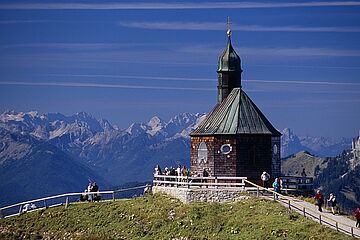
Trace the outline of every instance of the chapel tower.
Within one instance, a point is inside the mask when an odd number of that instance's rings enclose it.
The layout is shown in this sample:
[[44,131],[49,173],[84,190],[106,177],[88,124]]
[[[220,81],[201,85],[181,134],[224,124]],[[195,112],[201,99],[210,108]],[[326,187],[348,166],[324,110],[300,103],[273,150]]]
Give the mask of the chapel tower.
[[217,73],[218,73],[218,102],[213,109],[191,134],[191,172],[202,173],[205,168],[209,172],[210,176],[236,176],[247,177],[252,180],[259,179],[262,172],[267,171],[274,178],[280,176],[280,139],[281,133],[276,130],[242,88],[241,81],[241,75],[242,71],[240,58],[233,48],[231,41],[231,31],[229,25],[227,33],[228,39],[226,49],[219,58]]

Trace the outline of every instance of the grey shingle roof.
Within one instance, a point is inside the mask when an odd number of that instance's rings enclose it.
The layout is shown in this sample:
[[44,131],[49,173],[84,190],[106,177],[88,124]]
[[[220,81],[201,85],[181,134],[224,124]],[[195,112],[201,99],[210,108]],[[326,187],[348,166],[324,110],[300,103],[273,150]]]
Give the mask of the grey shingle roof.
[[279,136],[281,135],[264,116],[260,110],[241,88],[234,88],[232,91],[224,101],[216,105],[212,111],[208,115],[190,135],[192,136],[201,135],[226,134],[269,134]]

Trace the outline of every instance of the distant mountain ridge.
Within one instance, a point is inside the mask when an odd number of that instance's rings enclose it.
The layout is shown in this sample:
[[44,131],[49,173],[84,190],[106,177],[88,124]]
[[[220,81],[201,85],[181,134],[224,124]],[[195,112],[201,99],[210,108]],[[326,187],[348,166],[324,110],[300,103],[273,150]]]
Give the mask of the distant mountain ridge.
[[[84,174],[74,174],[82,179],[90,177],[112,185],[118,185],[135,181],[146,181],[151,179],[154,166],[159,163],[161,167],[185,164],[189,167],[190,151],[190,141],[189,134],[205,117],[205,113],[181,113],[166,121],[156,116],[152,117],[148,122],[131,124],[127,129],[121,129],[104,119],[98,120],[88,113],[81,112],[68,116],[58,113],[52,113],[40,114],[34,111],[25,113],[21,112],[7,111],[0,115],[0,169],[5,169],[4,163],[11,163],[15,166],[12,170],[14,183],[22,185],[25,180],[16,176],[24,170],[21,166],[29,161],[34,161],[34,149],[44,146],[40,155],[36,155],[39,159],[56,161],[56,155],[67,161],[66,165],[71,169],[77,169],[82,166]],[[289,129],[284,129],[282,139],[282,156],[287,156],[304,150],[316,155],[337,154],[342,152],[346,148],[350,148],[350,141],[331,142],[329,139],[312,137],[299,137]],[[42,165],[43,171],[54,172],[53,165]],[[51,159],[47,153],[49,146],[55,154]],[[51,182],[52,186],[57,186],[58,182]],[[39,178],[40,183],[47,180]],[[45,166],[49,166],[48,171]]]
[[291,129],[285,128],[282,132],[281,141],[281,155],[283,158],[301,151],[307,151],[314,155],[325,157],[330,156],[335,156],[339,154],[343,151],[351,148],[351,138],[337,138],[339,139],[331,138],[320,137],[308,136],[299,136],[294,133]]

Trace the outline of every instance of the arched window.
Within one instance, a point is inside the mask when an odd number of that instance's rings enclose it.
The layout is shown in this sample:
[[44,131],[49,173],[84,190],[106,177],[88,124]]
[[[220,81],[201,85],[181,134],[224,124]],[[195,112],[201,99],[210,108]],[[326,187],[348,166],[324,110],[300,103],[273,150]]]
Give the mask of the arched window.
[[207,146],[205,142],[201,142],[199,145],[198,150],[198,159],[197,157],[198,163],[199,163],[203,161],[205,164],[207,161],[207,155],[208,151]]
[[273,155],[276,155],[278,152],[278,148],[276,144],[274,144],[273,147]]

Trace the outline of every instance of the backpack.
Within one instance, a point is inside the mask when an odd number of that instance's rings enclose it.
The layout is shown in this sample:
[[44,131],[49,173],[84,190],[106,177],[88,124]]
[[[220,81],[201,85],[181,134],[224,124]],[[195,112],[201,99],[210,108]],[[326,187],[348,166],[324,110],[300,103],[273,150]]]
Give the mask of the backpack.
[[356,210],[355,212],[355,216],[356,218],[360,218],[360,210]]

